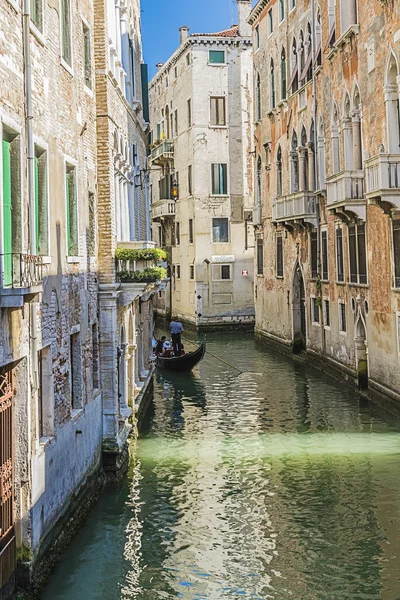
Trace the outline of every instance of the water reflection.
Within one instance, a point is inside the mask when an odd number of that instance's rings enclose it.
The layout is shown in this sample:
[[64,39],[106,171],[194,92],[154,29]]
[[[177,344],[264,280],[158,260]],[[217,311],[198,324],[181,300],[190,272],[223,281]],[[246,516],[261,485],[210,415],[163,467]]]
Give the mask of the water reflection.
[[187,600],[235,598],[287,600],[400,600],[400,516],[400,436],[398,423],[359,403],[352,393],[321,374],[256,345],[251,337],[233,338],[217,336],[207,342],[211,351],[241,370],[242,374],[208,356],[189,377],[159,373],[156,378],[153,410],[138,445],[130,475],[130,489],[126,485],[115,497],[106,495],[44,594],[44,600],[133,598],[137,600],[183,599]]

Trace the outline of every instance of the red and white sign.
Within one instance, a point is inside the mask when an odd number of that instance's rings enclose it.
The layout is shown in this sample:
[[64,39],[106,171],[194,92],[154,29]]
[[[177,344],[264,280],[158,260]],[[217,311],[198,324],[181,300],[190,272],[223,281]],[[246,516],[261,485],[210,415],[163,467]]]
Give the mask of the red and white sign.
[[249,276],[249,271],[247,270],[242,270],[242,276],[247,277]]

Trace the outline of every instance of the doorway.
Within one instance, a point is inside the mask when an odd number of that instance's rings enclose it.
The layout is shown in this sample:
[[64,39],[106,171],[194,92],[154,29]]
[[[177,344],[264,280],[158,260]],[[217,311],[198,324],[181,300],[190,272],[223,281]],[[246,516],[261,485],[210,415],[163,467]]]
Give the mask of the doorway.
[[293,324],[293,353],[299,353],[306,348],[307,331],[306,316],[306,303],[304,277],[299,263],[297,262],[293,277],[292,296]]
[[369,369],[368,362],[367,339],[366,328],[363,320],[359,315],[356,325],[355,336],[357,379],[359,390],[367,390],[369,383]]

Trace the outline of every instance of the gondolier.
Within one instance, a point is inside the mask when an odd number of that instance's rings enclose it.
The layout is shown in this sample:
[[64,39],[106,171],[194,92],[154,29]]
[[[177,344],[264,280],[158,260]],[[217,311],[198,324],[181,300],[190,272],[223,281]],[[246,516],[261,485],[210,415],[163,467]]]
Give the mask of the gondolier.
[[173,350],[176,357],[180,356],[182,348],[181,339],[181,334],[183,333],[184,329],[181,322],[179,321],[177,317],[173,317],[173,319],[170,324],[170,328],[172,339]]

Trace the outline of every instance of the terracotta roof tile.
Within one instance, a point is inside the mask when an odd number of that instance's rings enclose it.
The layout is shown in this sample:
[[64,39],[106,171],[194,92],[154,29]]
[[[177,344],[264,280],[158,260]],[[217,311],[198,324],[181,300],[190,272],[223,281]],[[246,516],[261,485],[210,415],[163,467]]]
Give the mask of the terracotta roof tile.
[[238,37],[239,35],[239,26],[237,25],[233,25],[232,27],[226,30],[214,33],[199,33],[191,34],[190,37],[197,37],[201,36],[212,37]]

